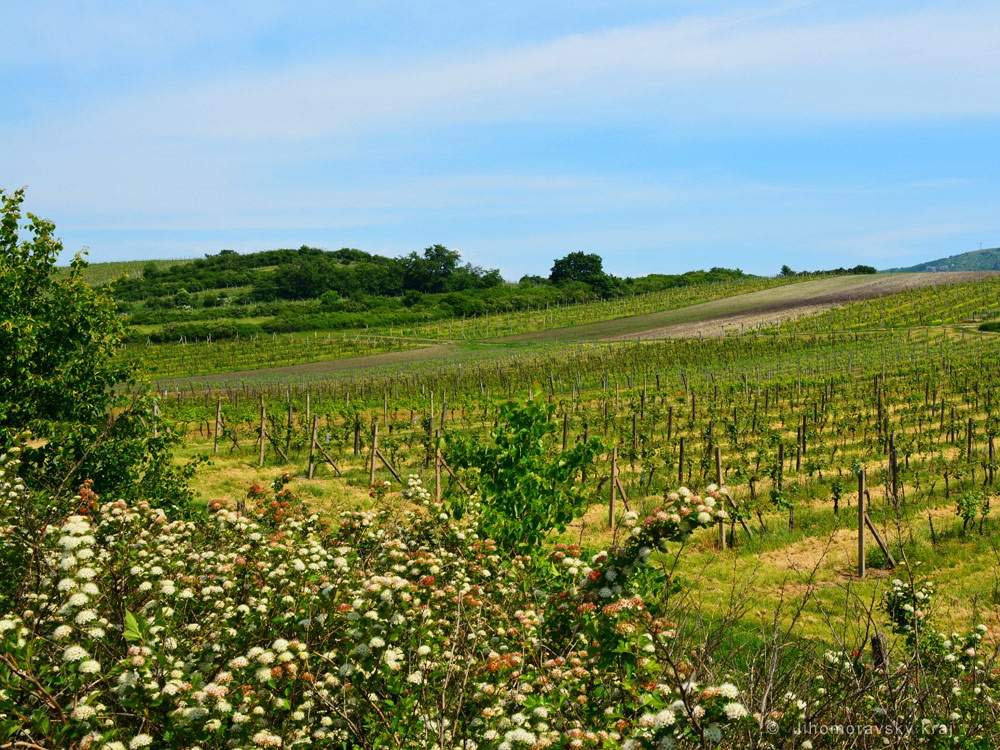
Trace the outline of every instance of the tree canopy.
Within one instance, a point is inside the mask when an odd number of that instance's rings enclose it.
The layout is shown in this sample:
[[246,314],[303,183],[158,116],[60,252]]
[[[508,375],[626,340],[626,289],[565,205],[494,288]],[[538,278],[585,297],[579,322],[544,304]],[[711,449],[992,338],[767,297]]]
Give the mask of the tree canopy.
[[176,440],[165,429],[160,437],[151,437],[147,420],[155,419],[148,399],[138,398],[133,404],[114,392],[115,385],[133,383],[136,369],[118,350],[125,329],[112,298],[105,292],[90,288],[80,276],[86,263],[78,253],[65,276],[54,267],[63,246],[54,235],[55,224],[28,213],[22,227],[23,189],[10,193],[0,190],[0,348],[4,355],[0,360],[0,451],[31,437],[22,455],[24,476],[37,488],[56,492],[86,478],[94,479],[95,491],[128,497],[140,487],[148,498],[180,503],[186,499],[185,474],[170,466],[169,453]]
[[592,253],[588,254],[579,251],[570,253],[563,258],[555,260],[550,273],[549,280],[555,285],[564,285],[577,282],[586,284],[599,294],[606,295],[612,292],[616,286],[616,280],[603,271],[603,261],[600,255]]

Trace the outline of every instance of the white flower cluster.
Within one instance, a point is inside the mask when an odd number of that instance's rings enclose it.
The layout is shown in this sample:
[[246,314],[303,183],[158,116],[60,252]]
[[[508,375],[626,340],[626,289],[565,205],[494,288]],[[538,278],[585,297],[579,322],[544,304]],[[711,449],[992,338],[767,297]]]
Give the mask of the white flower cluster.
[[402,492],[403,497],[415,503],[424,505],[429,503],[432,499],[432,494],[422,484],[418,475],[414,474],[407,475],[404,488]]
[[[104,638],[109,621],[104,617],[100,616],[95,606],[101,592],[95,581],[98,573],[94,567],[96,539],[89,519],[82,515],[70,515],[60,527],[53,527],[51,533],[58,536],[58,547],[61,551],[57,566],[60,576],[56,588],[63,598],[63,603],[58,612],[61,618],[51,621],[54,625],[52,633],[54,640],[62,641],[75,634],[88,640],[99,641]],[[83,646],[72,644],[64,648],[63,660],[74,665],[79,674],[96,676],[101,670],[100,665]]]
[[[683,696],[676,693],[673,701],[657,712],[649,711],[642,714],[636,722],[635,732],[629,739],[622,743],[622,747],[635,749],[647,747],[673,748],[678,746],[678,738],[698,733],[694,727],[699,727],[705,739],[711,744],[719,744],[723,741],[725,727],[748,717],[749,713],[743,703],[738,701],[739,689],[730,682],[718,686],[700,687],[690,680],[682,684]],[[668,685],[661,685],[658,693],[670,695],[671,689]]]

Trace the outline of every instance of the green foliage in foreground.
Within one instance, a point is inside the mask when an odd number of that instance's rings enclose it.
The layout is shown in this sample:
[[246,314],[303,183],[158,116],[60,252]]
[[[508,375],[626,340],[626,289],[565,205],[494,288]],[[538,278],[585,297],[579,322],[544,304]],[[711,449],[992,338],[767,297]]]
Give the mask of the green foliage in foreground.
[[[124,327],[108,294],[92,289],[81,277],[86,264],[78,254],[66,275],[59,273],[54,264],[62,250],[51,223],[28,213],[26,226],[21,226],[22,189],[10,194],[0,191],[0,352],[0,451],[14,444],[25,431],[34,439],[24,453],[22,471],[35,488],[44,488],[57,499],[62,491],[88,478],[97,490],[135,499],[141,491],[144,498],[170,505],[185,504],[190,497],[185,484],[191,472],[170,466],[170,454],[180,439],[169,434],[154,415],[151,402],[143,397],[130,402],[115,394],[115,385],[135,382],[135,365],[116,355]],[[155,426],[161,428],[157,437],[150,435]]]
[[499,406],[498,427],[491,431],[489,442],[479,442],[461,432],[448,435],[448,459],[455,467],[477,469],[470,477],[482,500],[481,529],[508,552],[529,553],[537,549],[550,531],[563,532],[569,523],[585,513],[588,500],[584,487],[573,482],[580,470],[591,465],[604,446],[595,438],[559,452],[554,449],[556,426],[552,421],[556,406],[532,400],[522,404],[511,402]]

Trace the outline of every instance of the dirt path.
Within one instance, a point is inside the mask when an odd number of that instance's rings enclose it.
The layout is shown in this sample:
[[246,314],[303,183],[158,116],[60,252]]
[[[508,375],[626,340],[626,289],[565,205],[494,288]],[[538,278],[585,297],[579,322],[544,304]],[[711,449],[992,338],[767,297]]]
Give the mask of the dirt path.
[[945,285],[980,279],[997,272],[925,272],[902,274],[838,277],[793,285],[711,302],[671,312],[685,312],[687,319],[644,330],[616,335],[614,339],[635,338],[646,339],[667,338],[716,337],[738,329],[749,330],[823,312],[835,307],[917,288]]

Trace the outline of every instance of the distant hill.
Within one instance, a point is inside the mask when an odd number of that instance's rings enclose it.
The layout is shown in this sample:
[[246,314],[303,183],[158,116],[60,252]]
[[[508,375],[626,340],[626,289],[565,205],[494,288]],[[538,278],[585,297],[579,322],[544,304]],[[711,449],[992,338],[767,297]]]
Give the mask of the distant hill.
[[953,271],[1000,271],[1000,248],[988,248],[964,253],[922,263],[908,267],[886,269],[885,272]]

